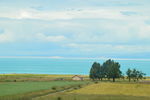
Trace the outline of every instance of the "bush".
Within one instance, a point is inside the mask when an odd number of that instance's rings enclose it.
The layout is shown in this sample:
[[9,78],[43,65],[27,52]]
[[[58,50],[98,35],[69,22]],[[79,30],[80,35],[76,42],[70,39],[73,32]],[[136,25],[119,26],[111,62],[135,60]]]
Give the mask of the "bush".
[[58,97],[57,100],[62,100],[62,98],[60,97]]
[[56,87],[52,87],[52,90],[56,90]]
[[74,87],[74,89],[79,89],[76,87]]
[[98,81],[93,82],[96,84],[98,84]]
[[80,88],[83,86],[79,85],[77,86]]

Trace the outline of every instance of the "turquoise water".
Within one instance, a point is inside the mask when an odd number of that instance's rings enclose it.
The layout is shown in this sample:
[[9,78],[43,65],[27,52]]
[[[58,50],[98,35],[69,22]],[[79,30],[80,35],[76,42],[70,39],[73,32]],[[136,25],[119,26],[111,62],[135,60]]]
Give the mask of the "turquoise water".
[[[92,59],[59,59],[41,58],[0,58],[0,73],[25,73],[50,74],[88,74],[91,66],[94,61],[100,62],[102,64],[104,60]],[[136,68],[146,73],[148,77],[149,75],[150,77],[150,60],[117,60],[121,65],[121,69],[125,74],[125,71],[129,68]]]

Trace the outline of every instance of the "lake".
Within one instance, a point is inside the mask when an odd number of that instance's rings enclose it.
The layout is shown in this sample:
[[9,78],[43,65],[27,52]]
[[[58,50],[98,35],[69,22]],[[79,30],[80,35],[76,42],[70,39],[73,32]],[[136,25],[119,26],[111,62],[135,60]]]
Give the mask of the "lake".
[[[89,73],[90,68],[94,61],[96,61],[102,64],[105,60],[97,59],[61,59],[43,58],[0,58],[0,73],[25,73],[42,74],[79,74],[88,75]],[[117,61],[121,64],[121,69],[124,74],[128,68],[137,68],[137,69],[142,71],[148,75],[146,76],[150,76],[150,60],[114,60]]]

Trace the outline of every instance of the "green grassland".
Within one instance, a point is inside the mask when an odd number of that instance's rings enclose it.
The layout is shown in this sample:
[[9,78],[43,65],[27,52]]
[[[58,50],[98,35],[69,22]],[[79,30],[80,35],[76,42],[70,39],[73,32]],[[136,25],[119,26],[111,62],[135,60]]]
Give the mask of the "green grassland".
[[[88,81],[71,81],[71,77],[74,75],[57,75],[39,74],[0,74],[0,100],[30,100],[32,98],[44,95],[55,92],[71,88],[79,87],[81,85],[88,83]],[[60,80],[60,78],[62,79],[64,80]]]
[[8,82],[0,83],[0,100],[22,100],[24,97],[26,100],[30,100],[31,98],[44,95],[55,92],[62,90],[68,89],[74,87],[78,87],[78,86],[86,83],[87,82],[77,81],[52,81],[50,82]]
[[67,81],[53,81],[51,82],[14,82],[4,83],[0,83],[0,96],[15,94],[22,93],[30,92],[35,91],[41,90],[50,89],[55,86],[59,87],[64,86],[79,84],[81,84],[84,82],[77,82],[69,81],[71,82]]
[[[71,79],[73,75],[58,75],[38,74],[0,74],[0,100],[150,100],[150,84],[146,82],[149,81],[149,77],[141,82],[133,82],[128,82],[128,79],[116,79],[116,82],[114,83],[110,80],[105,79],[101,82],[102,81],[97,82],[93,82],[88,79],[88,76],[82,76],[83,78],[87,80],[81,81],[72,81]],[[64,80],[59,80],[62,79]]]

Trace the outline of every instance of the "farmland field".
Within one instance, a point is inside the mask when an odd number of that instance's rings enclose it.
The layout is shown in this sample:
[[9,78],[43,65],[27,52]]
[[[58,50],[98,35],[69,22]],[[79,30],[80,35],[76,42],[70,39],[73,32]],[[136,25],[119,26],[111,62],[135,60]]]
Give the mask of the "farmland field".
[[43,97],[34,100],[49,100],[47,99],[54,100],[58,100],[56,99],[61,98],[63,100],[150,100],[150,85],[148,84],[132,83],[113,83],[108,82],[104,83],[92,84],[84,87],[80,89],[74,90],[69,92],[57,94]]
[[[133,79],[129,84],[128,79],[123,80],[121,79],[116,79],[116,82],[114,83],[111,82],[112,80],[109,81],[105,79],[101,82],[90,82],[87,76],[81,76],[88,80],[84,81],[71,81],[71,77],[74,75],[58,75],[38,74],[0,74],[0,100],[32,100],[30,99],[37,100],[149,100],[150,98],[149,93],[150,95],[150,84],[144,83],[149,80],[149,77],[145,78],[147,79],[142,81],[144,82],[133,82]],[[87,83],[91,83],[89,84],[87,86]],[[72,90],[67,91],[69,90],[67,89],[71,89]],[[59,80],[59,79],[63,79],[64,80]],[[62,90],[68,90],[64,91]],[[58,92],[62,91],[64,92]]]
[[[26,96],[30,96],[28,95],[33,96],[30,94],[34,94],[35,97],[37,93],[38,96],[39,94],[42,95],[42,91],[44,93],[55,92],[56,90],[60,90],[61,88],[59,87],[62,87],[62,90],[69,87],[70,85],[70,87],[83,84],[87,82],[83,82],[77,81],[79,82],[71,81],[53,81],[49,82],[8,82],[0,83],[0,100],[6,100],[3,98],[8,98],[6,97],[11,98],[7,100],[12,100],[12,97],[14,98],[19,96],[21,97],[21,95]],[[13,99],[14,100],[16,99]]]
[[[66,80],[71,80],[71,77],[74,75],[56,75],[42,74],[0,74],[0,82],[15,82],[13,81],[17,82],[15,81],[19,82],[32,81],[47,81],[56,80],[62,78]],[[86,77],[88,76],[82,75],[82,77]]]
[[0,83],[0,96],[7,95],[15,94],[19,93],[23,93],[35,91],[40,90],[49,89],[53,87],[54,86],[64,86],[77,84],[81,84],[83,82],[77,82],[61,81],[54,81],[50,82],[18,82],[14,83],[16,82],[4,83]]
[[[119,95],[95,95],[91,94],[93,95],[83,94],[72,94],[62,93],[60,94],[54,95],[42,97],[41,98],[33,99],[34,100],[150,100],[150,98],[148,97],[133,96],[129,96]],[[59,99],[60,98],[62,99]]]
[[133,83],[132,84],[126,83],[101,83],[97,84],[93,84],[84,88],[70,92],[72,93],[87,94],[97,94],[106,95],[104,94],[111,95],[125,95],[140,96],[150,96],[150,86],[149,84],[145,84]]

